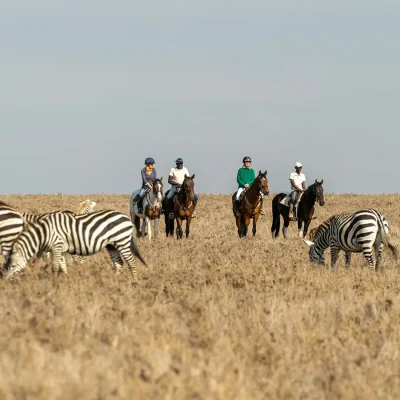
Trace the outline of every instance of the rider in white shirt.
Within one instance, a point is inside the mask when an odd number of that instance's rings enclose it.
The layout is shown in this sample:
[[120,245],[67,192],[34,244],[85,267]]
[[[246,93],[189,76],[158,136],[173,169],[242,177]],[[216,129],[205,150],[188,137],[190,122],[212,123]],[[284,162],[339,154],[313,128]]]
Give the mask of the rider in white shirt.
[[[186,176],[190,176],[189,172],[187,168],[183,166],[183,162],[182,158],[178,158],[175,162],[176,164],[176,168],[171,168],[168,179],[168,183],[172,185],[170,190],[166,197],[168,201],[173,198],[178,188],[180,188]],[[196,206],[198,199],[198,195],[194,192],[194,202]]]
[[289,213],[291,214],[290,219],[292,222],[298,220],[294,214],[294,208],[298,201],[301,193],[302,193],[306,190],[305,183],[306,179],[305,175],[301,172],[303,167],[300,162],[296,162],[294,168],[295,166],[295,172],[291,173],[289,178],[291,185],[291,189],[289,205]]

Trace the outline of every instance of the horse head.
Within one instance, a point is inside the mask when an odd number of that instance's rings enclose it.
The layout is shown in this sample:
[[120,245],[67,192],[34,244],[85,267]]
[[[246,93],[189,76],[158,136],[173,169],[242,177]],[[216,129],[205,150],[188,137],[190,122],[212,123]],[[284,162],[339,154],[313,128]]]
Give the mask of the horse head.
[[317,179],[316,179],[313,185],[313,192],[315,196],[316,202],[317,200],[320,206],[324,206],[325,204],[323,186],[323,178],[319,183]]
[[256,179],[258,182],[258,186],[261,192],[265,195],[269,195],[268,181],[267,176],[267,169],[263,174],[260,170],[258,175]]
[[153,179],[152,182],[153,180],[152,190],[154,195],[157,199],[158,201],[162,201],[163,195],[163,185],[162,181],[163,179],[162,177],[159,179]]
[[187,199],[187,200],[194,201],[194,182],[195,174],[194,174],[190,177],[185,174],[185,177],[180,190],[184,192]]

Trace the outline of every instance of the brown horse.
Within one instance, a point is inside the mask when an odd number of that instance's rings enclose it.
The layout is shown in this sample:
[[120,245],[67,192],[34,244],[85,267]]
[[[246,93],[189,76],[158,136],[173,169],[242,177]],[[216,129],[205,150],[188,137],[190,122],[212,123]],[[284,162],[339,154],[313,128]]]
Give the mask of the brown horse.
[[233,212],[236,219],[236,223],[238,230],[239,237],[243,237],[247,235],[248,227],[252,218],[253,220],[253,237],[256,233],[256,226],[259,216],[262,204],[261,199],[261,193],[265,195],[269,194],[267,171],[263,173],[260,170],[258,175],[251,186],[245,191],[240,200],[240,209],[237,209],[235,205],[236,200],[236,192],[232,195]]
[[185,175],[185,178],[181,186],[180,191],[176,195],[174,199],[174,214],[176,219],[177,225],[176,230],[177,240],[182,239],[183,235],[183,231],[182,226],[184,220],[186,220],[186,239],[189,235],[190,229],[190,225],[195,207],[194,188],[194,180],[195,174],[190,177]]

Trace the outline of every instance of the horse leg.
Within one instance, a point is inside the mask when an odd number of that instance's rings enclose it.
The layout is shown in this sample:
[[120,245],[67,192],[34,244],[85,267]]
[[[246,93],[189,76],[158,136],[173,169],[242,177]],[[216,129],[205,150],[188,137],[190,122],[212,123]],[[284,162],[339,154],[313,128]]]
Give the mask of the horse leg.
[[181,218],[177,216],[176,219],[177,224],[176,231],[176,235],[178,240],[182,239],[183,235],[182,223],[182,219]]
[[138,239],[141,235],[140,234],[140,218],[137,216],[135,216],[135,220],[134,220],[137,236]]
[[252,232],[254,237],[256,234],[256,226],[260,213],[259,215],[258,213],[254,215],[253,222],[253,227]]
[[191,215],[187,217],[186,224],[186,238],[190,237],[189,236],[190,228],[191,218],[192,220],[192,215]]
[[244,217],[242,218],[243,228],[243,236],[247,236],[248,228],[248,227],[250,223],[250,218],[248,217]]
[[289,214],[289,210],[285,210],[285,212],[283,216],[284,220],[283,231],[283,235],[286,240],[288,237],[288,228],[290,223]]
[[298,218],[298,234],[300,238],[303,238],[303,229],[302,231],[303,222],[302,218]]
[[158,237],[159,221],[160,219],[159,218],[155,218],[154,223],[154,235],[156,239]]
[[311,223],[311,218],[307,220],[304,223],[304,228],[303,237],[307,237],[306,236],[308,232],[308,229]]
[[236,217],[236,223],[239,237],[241,237],[242,233],[241,230],[242,232],[241,221],[241,217],[237,217],[236,215],[235,219]]
[[142,222],[141,231],[142,237],[145,237],[146,233],[146,221],[145,218]]
[[145,220],[145,226],[146,226],[149,239],[150,242],[151,240],[151,221],[146,215]]

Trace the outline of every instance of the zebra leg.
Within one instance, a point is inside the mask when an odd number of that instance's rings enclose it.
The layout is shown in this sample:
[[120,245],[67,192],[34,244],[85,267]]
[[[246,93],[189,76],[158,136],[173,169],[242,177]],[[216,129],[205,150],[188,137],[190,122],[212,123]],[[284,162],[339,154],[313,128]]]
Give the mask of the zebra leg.
[[65,259],[63,255],[60,247],[53,247],[51,251],[52,259],[52,271],[54,275],[55,275],[62,271],[63,272],[67,273]]
[[378,271],[381,262],[382,254],[383,245],[382,243],[378,246],[374,246],[375,248],[375,255],[376,259],[375,266],[375,270]]
[[134,256],[133,255],[131,250],[130,247],[125,247],[121,248],[118,248],[119,253],[127,263],[131,271],[133,279],[132,285],[136,287],[138,280],[137,273]]
[[330,248],[331,256],[331,268],[333,271],[336,264],[338,257],[338,256],[340,249],[336,247],[332,247]]
[[350,251],[346,251],[345,254],[345,264],[348,269],[350,267],[351,257],[351,253]]
[[369,247],[365,247],[361,249],[364,257],[370,266],[374,267],[375,265],[375,260],[372,253],[372,249]]
[[114,267],[116,276],[119,276],[121,272],[121,270],[123,266],[123,261],[118,250],[116,250],[113,246],[109,245],[107,245],[106,248],[108,252]]

